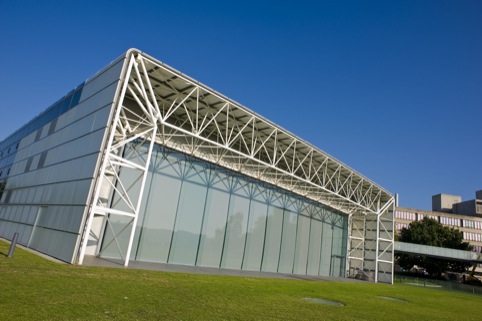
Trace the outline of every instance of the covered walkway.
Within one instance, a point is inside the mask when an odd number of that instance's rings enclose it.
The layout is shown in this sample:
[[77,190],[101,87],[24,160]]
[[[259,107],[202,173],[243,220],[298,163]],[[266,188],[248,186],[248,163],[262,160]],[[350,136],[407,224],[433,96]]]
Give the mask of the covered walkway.
[[452,249],[430,246],[409,243],[399,242],[395,242],[395,252],[401,253],[421,255],[433,257],[449,259],[482,264],[482,253]]

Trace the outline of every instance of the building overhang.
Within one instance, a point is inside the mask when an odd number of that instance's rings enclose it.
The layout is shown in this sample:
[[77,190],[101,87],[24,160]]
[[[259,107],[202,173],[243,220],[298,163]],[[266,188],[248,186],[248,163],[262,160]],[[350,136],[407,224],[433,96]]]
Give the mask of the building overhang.
[[132,69],[126,82],[122,111],[119,116],[121,126],[116,132],[115,140],[120,142],[144,135],[154,125],[158,128],[154,138],[157,143],[219,165],[282,188],[330,207],[348,215],[380,214],[393,204],[393,195],[378,185],[328,154],[247,108],[146,54],[135,50],[129,50],[125,58],[131,60]]

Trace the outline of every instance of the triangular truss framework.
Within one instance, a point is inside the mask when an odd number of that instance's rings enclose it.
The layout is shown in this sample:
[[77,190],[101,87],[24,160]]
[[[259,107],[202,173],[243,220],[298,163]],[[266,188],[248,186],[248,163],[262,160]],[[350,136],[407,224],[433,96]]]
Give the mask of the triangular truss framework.
[[[130,228],[130,238],[126,249],[118,247],[127,267],[154,142],[269,183],[316,201],[350,216],[347,266],[358,266],[358,262],[364,262],[359,268],[376,273],[374,280],[378,281],[382,262],[390,266],[381,269],[391,275],[393,267],[393,196],[382,188],[325,153],[235,102],[145,54],[129,50],[124,65],[125,80],[120,82],[121,88],[110,127],[107,144],[97,176],[93,200],[85,228],[78,262],[82,263],[89,236],[101,244],[102,236],[92,232],[93,217],[103,217],[105,228],[110,216],[121,216],[127,218],[124,230]],[[148,142],[150,147],[146,159],[126,152],[126,145],[139,140]],[[131,171],[137,179],[124,183],[118,174],[123,171]],[[374,267],[370,266],[371,258],[371,243],[375,243]],[[115,236],[120,231],[110,231],[115,237],[103,242],[116,242]],[[363,226],[357,223],[363,217]]]

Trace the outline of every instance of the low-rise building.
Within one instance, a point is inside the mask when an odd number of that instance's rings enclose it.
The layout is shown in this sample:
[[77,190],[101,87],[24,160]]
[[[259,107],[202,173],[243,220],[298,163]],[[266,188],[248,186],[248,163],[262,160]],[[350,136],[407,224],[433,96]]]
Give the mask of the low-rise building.
[[404,227],[408,227],[411,222],[421,220],[425,217],[429,217],[434,219],[444,225],[458,229],[463,232],[464,240],[469,243],[474,247],[474,251],[478,252],[482,252],[482,190],[476,192],[476,199],[462,202],[460,196],[445,194],[437,194],[432,197],[432,211],[408,208],[401,207],[397,206],[395,213],[395,229],[397,233]]

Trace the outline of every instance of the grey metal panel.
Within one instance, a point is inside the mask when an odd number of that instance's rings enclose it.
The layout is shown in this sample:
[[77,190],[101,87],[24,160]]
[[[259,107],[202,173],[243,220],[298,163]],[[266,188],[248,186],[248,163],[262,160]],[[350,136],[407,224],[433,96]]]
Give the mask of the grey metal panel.
[[5,220],[8,220],[9,218],[9,216],[11,212],[13,209],[13,207],[10,207],[6,208],[4,215]]
[[24,138],[20,141],[19,150],[20,151],[27,146],[34,142],[36,133],[34,132]]
[[76,206],[71,206],[71,208],[69,214],[70,214],[68,230],[72,232],[79,233],[82,227],[81,226],[82,218],[83,220],[84,207]]
[[92,180],[90,179],[85,179],[87,180],[83,180],[77,181],[77,185],[73,200],[73,204],[81,204],[85,205],[87,201],[87,197],[89,192],[90,184],[91,186]]
[[79,178],[82,179],[88,178],[92,178],[94,174],[94,171],[99,155],[98,153],[95,153],[82,158],[82,167],[80,171]]
[[84,86],[80,100],[82,102],[89,98],[104,88],[119,80],[124,61],[123,59],[122,59],[108,69],[88,80],[87,81]]
[[82,147],[80,151],[84,154],[88,154],[100,151],[102,141],[104,136],[104,132],[103,130],[99,130],[99,131],[94,132],[86,137],[87,139],[85,145],[83,146]]
[[66,137],[66,141],[70,141],[81,137],[85,135],[90,133],[93,121],[94,121],[95,115],[96,114],[90,114],[78,120],[67,128],[66,127],[65,131],[67,135]]
[[82,117],[95,111],[99,109],[112,104],[116,90],[117,90],[118,82],[115,82],[104,88],[91,97],[90,97],[73,109],[74,112],[77,119]]
[[56,165],[52,168],[52,172],[49,178],[49,182],[58,182],[69,181],[77,179],[79,174],[79,170],[81,165],[81,159],[73,159]]
[[27,188],[26,191],[27,192],[26,195],[27,195],[26,198],[26,203],[28,204],[32,204],[33,202],[34,197],[35,193],[35,190],[32,188]]
[[21,233],[19,235],[19,243],[25,245],[27,244],[30,237],[30,235],[32,231],[32,226],[30,225],[24,225],[23,224]]
[[[56,132],[54,133],[45,140],[50,148],[72,140],[102,127],[96,124],[104,122],[99,119],[101,114],[106,116],[105,123],[107,123],[108,112],[110,108],[117,85],[116,83],[108,87],[103,89],[98,93],[86,101],[78,105],[64,114],[60,116],[57,126]],[[31,153],[39,153],[39,149],[28,151]],[[103,110],[108,109],[100,114],[96,112],[99,109]]]
[[51,255],[59,259],[67,262],[71,262],[74,251],[75,245],[77,241],[77,234],[60,231],[53,230],[40,227],[36,229],[36,230],[32,239],[32,248],[44,253]]
[[102,128],[107,126],[107,124],[111,110],[112,105],[109,105],[99,110],[95,113],[95,117],[94,122],[92,126],[92,131],[95,131]]
[[18,221],[18,222],[22,223],[26,223],[26,222],[28,218],[28,212],[26,207],[24,206],[19,206],[19,212],[17,216],[19,218]]
[[28,206],[28,217],[26,223],[32,225],[34,224],[36,217],[37,211],[35,206]]
[[3,234],[5,238],[10,239],[11,239],[12,235],[10,233],[11,228],[12,224],[11,222],[7,221],[6,223],[5,221],[4,227]]
[[7,234],[7,230],[8,222],[2,222],[4,223],[0,224],[0,232],[3,237],[8,238]]
[[19,189],[15,191],[15,197],[13,198],[13,202],[16,203],[25,203],[25,199],[26,197],[24,195],[24,191],[23,189]]
[[82,228],[81,224],[83,216],[84,208],[83,206],[70,206],[70,208],[68,212],[68,223],[66,226],[66,230],[67,230],[74,233],[79,233]]

